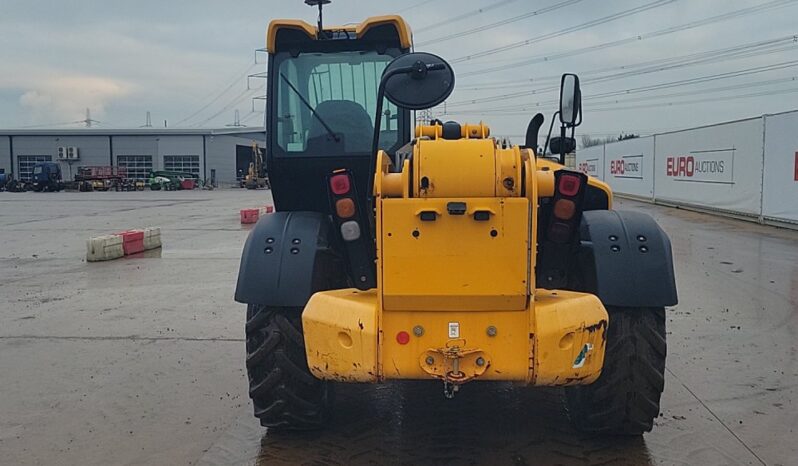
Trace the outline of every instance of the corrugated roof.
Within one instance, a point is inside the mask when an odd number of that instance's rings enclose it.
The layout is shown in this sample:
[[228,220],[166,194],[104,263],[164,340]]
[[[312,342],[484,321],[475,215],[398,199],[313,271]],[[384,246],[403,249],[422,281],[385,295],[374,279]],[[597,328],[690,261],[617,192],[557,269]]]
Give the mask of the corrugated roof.
[[0,129],[0,136],[127,136],[131,135],[136,136],[149,136],[168,135],[172,136],[187,135],[229,135],[259,133],[265,133],[265,127],[231,127],[218,129],[207,128],[199,129],[175,128],[137,128],[123,129],[93,128],[49,129],[45,128],[29,129]]

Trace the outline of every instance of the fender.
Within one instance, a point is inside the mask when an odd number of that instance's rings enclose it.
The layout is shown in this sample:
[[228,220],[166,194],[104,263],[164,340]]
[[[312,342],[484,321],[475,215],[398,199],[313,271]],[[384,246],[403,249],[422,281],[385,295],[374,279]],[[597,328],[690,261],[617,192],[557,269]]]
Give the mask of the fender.
[[579,263],[586,289],[597,295],[605,305],[627,307],[654,307],[671,306],[678,303],[670,240],[656,222],[648,214],[628,211],[588,211],[583,213],[580,229]]
[[327,216],[316,212],[277,212],[267,215],[259,220],[247,238],[243,251],[235,294],[235,300],[242,303],[291,307],[303,307],[315,291],[346,287],[346,271],[340,257],[335,251],[332,244],[335,238],[331,230],[332,226]]

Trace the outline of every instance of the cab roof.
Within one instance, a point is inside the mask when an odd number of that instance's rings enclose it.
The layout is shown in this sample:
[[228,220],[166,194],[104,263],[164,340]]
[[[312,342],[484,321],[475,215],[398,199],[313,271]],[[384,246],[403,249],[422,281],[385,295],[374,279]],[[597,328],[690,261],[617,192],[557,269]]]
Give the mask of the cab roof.
[[[355,39],[371,39],[397,43],[401,49],[410,49],[412,45],[412,33],[409,26],[401,16],[395,15],[380,16],[370,17],[358,24],[354,25],[323,27],[323,31],[334,39],[341,34],[348,38],[352,32]],[[290,19],[277,19],[270,22],[267,32],[266,49],[271,54],[284,49],[301,41],[327,40],[319,39],[318,28],[302,20]]]

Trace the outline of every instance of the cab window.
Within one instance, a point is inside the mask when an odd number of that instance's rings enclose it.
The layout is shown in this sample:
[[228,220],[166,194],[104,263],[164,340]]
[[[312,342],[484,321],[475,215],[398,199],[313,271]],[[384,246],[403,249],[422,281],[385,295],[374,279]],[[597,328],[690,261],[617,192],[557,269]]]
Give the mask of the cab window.
[[[277,81],[275,97],[277,101],[276,130],[277,145],[287,154],[315,156],[368,154],[371,149],[374,127],[377,91],[382,72],[393,57],[386,55],[381,55],[374,51],[353,51],[334,53],[303,53],[296,57],[287,57],[277,66],[278,75],[269,77]],[[383,103],[383,112],[380,130],[380,148],[390,148],[398,142],[400,116],[397,107],[385,99]]]

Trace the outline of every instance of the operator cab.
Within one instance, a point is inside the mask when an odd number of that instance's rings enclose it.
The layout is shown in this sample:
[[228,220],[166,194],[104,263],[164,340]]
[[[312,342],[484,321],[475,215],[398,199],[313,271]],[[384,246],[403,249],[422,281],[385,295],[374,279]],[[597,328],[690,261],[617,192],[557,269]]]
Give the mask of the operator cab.
[[[382,16],[368,19],[356,26],[334,27],[313,26],[303,21],[291,20],[275,20],[269,25],[267,43],[269,55],[266,123],[267,159],[275,205],[278,211],[304,211],[329,212],[329,202],[326,191],[325,176],[334,170],[344,168],[351,170],[359,197],[365,200],[370,169],[369,161],[377,109],[377,92],[383,71],[393,58],[409,52],[411,45],[410,31],[406,23],[398,16]],[[410,113],[384,99],[382,107],[380,129],[380,148],[392,153],[411,139]]]

